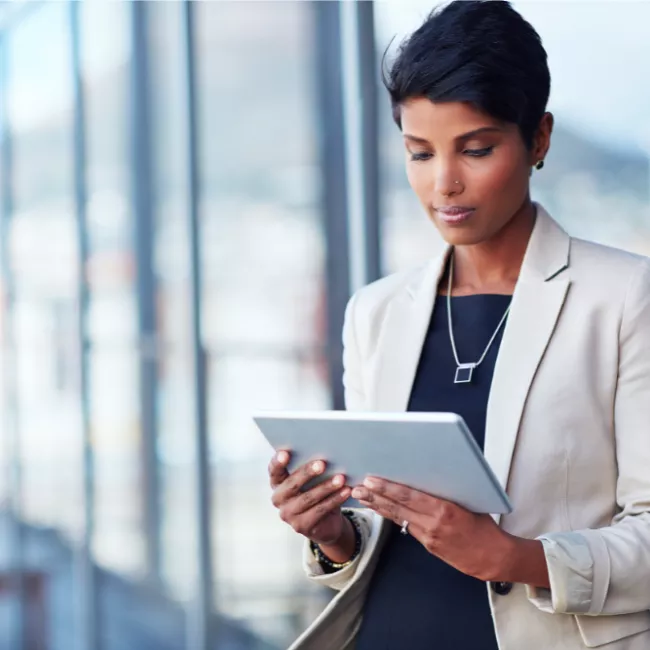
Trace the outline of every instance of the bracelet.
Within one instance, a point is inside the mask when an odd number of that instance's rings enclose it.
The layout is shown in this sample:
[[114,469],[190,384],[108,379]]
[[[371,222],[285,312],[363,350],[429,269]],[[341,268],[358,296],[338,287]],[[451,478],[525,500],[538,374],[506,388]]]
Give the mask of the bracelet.
[[352,524],[355,538],[355,545],[353,553],[350,559],[343,563],[336,563],[329,559],[322,551],[318,544],[310,541],[310,546],[313,556],[325,571],[327,573],[338,571],[350,565],[357,558],[360,553],[362,544],[362,534],[359,525],[355,520],[353,512],[349,510],[343,510],[342,513]]

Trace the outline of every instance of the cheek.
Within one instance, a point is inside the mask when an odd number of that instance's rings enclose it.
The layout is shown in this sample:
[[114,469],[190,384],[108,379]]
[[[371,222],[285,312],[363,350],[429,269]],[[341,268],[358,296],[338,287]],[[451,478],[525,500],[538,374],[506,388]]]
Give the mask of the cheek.
[[516,194],[518,189],[527,187],[528,179],[525,164],[515,152],[511,152],[494,158],[482,171],[474,176],[474,188],[479,192],[488,194],[506,192]]
[[409,161],[406,166],[406,173],[409,184],[414,192],[423,203],[426,203],[426,197],[430,195],[433,184],[433,175],[431,171],[427,172],[427,165],[423,164],[414,164]]

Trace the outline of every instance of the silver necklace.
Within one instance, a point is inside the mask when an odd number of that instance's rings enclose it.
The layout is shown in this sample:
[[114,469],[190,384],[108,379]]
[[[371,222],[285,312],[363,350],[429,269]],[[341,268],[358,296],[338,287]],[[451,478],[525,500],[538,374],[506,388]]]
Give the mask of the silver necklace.
[[510,305],[509,305],[479,360],[474,363],[461,363],[458,356],[453,333],[453,329],[451,307],[451,296],[453,280],[454,258],[453,252],[450,258],[447,303],[448,324],[450,340],[455,360],[457,367],[455,375],[454,383],[471,383],[474,369],[480,365],[484,360],[499,332],[505,322],[510,310]]

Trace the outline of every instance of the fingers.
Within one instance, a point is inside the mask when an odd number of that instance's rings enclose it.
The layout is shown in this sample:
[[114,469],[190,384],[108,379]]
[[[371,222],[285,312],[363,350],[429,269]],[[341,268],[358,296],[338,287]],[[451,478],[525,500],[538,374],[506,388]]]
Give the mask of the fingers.
[[415,525],[419,524],[421,515],[415,512],[406,506],[391,500],[384,496],[371,491],[362,487],[356,487],[352,492],[352,496],[357,499],[362,505],[371,509],[379,514],[383,517],[391,520],[401,526],[405,520]]
[[[285,519],[293,528],[296,532],[308,538],[312,537],[314,530],[323,519],[340,508],[350,495],[351,491],[350,487],[344,487],[343,489],[339,489],[334,493],[306,511],[301,514]],[[281,516],[284,520],[283,514],[281,509]]]
[[[304,464],[291,474],[287,471],[290,455],[289,451],[279,451],[269,464],[268,470],[271,485],[274,489],[272,497],[273,505],[279,510],[280,518],[288,524],[298,533],[309,538],[314,534],[325,535],[324,539],[329,539],[332,534],[339,536],[342,518],[340,507],[350,497],[351,489],[345,485],[345,476],[337,475],[312,487],[304,492],[303,489],[308,482],[324,473],[326,468],[325,462],[321,460]],[[322,521],[324,528],[316,529]]]
[[298,495],[305,484],[315,477],[322,475],[325,470],[325,463],[322,461],[315,461],[303,465],[276,486],[272,499],[273,503],[276,507],[280,507],[285,504],[288,500]]
[[342,475],[336,475],[331,479],[323,482],[305,492],[301,492],[288,502],[287,507],[288,512],[293,515],[298,515],[307,512],[335,493],[343,488],[345,484],[345,477]]
[[279,485],[289,476],[287,468],[290,458],[290,453],[283,450],[274,455],[269,464],[268,469],[271,487],[275,489]]
[[426,494],[402,484],[396,483],[373,477],[369,477],[364,482],[364,487],[368,488],[371,492],[385,497],[397,503],[402,504],[415,511],[426,511],[434,506],[434,502],[439,500]]
[[[430,545],[430,535],[427,528],[421,520],[421,515],[407,508],[384,497],[367,492],[367,499],[359,499],[360,503],[376,512],[383,517],[392,521],[401,528],[408,521],[407,533],[420,542],[429,552],[433,552]],[[356,487],[351,496],[355,497]]]

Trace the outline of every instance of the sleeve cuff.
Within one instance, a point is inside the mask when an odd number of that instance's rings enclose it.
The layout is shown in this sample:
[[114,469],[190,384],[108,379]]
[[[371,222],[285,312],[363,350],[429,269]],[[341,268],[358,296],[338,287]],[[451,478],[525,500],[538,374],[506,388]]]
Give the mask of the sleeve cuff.
[[590,542],[586,535],[580,532],[570,532],[544,535],[538,538],[543,543],[551,589],[526,586],[528,598],[540,610],[550,613],[585,614],[598,614],[604,601],[597,597],[602,588],[597,583],[601,577],[599,574]]

